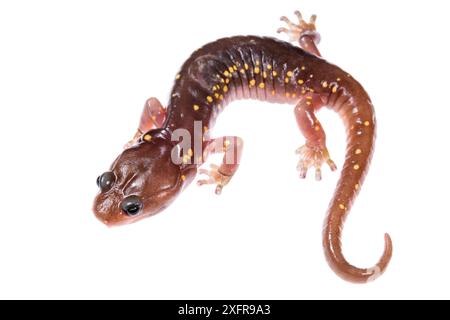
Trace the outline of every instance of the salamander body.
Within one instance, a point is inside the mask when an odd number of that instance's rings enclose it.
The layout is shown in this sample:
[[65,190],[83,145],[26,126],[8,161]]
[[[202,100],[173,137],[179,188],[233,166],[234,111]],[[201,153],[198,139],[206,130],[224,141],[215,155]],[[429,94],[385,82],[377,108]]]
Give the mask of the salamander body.
[[[366,282],[374,279],[383,273],[392,255],[392,244],[389,236],[385,234],[385,252],[375,267],[362,269],[353,266],[347,262],[342,253],[340,241],[342,226],[356,196],[360,190],[373,153],[376,129],[376,123],[373,106],[368,95],[361,85],[346,72],[322,59],[316,45],[320,38],[315,29],[315,17],[307,24],[296,11],[300,24],[295,24],[284,18],[290,28],[280,28],[279,32],[286,32],[299,43],[300,47],[276,39],[251,36],[240,36],[221,39],[206,45],[193,53],[176,76],[169,103],[165,109],[156,98],[151,98],[146,102],[137,133],[108,171],[97,178],[100,191],[95,200],[94,212],[101,221],[108,225],[116,225],[134,222],[157,213],[168,206],[195,177],[199,173],[207,174],[207,179],[199,180],[198,184],[217,184],[216,193],[220,194],[238,168],[244,141],[238,137],[212,138],[211,133],[218,116],[228,104],[237,99],[250,99],[295,105],[294,111],[299,128],[307,143],[298,149],[300,177],[304,178],[309,168],[314,168],[316,179],[321,180],[321,166],[326,163],[333,170],[337,169],[327,150],[325,132],[314,114],[321,108],[325,106],[339,114],[345,124],[348,139],[346,157],[337,187],[329,206],[323,233],[323,243],[327,260],[332,269],[341,277],[352,282]],[[208,170],[200,167],[211,153],[224,153],[223,163],[218,166],[213,166]]]

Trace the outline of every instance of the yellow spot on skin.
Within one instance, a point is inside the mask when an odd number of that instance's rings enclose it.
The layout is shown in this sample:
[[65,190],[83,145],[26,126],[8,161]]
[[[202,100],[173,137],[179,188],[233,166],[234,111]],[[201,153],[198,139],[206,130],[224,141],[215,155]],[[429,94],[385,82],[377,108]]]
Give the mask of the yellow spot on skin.
[[263,73],[263,78],[266,79],[267,77],[267,73],[265,70]]
[[222,82],[220,83],[222,83],[226,82],[225,81],[222,77],[220,81]]
[[249,68],[248,64],[245,63],[244,66],[245,70],[248,70]]
[[313,97],[311,96],[307,96],[306,99],[309,100],[313,100]]
[[259,67],[255,67],[254,69],[254,73],[257,74],[259,74],[260,70],[260,68]]
[[223,98],[225,97],[221,94],[219,98],[221,100],[225,99]]
[[214,95],[216,99],[219,99],[219,95],[220,94],[216,93]]
[[294,93],[292,94],[292,98],[296,98],[297,95]]
[[194,111],[198,111],[200,107],[199,106],[195,104],[194,106],[193,104],[193,109]]
[[320,126],[318,125],[315,126],[315,131],[320,131]]
[[259,85],[259,88],[264,89],[265,85],[262,81]]
[[272,69],[272,67],[269,63],[269,65],[267,65],[267,69],[270,70]]
[[186,178],[185,175],[181,175],[181,180],[184,181],[185,181]]
[[234,71],[237,71],[237,66],[235,64],[233,67]]
[[311,88],[308,90],[312,93],[314,93],[314,89]]
[[307,101],[306,103],[307,105],[311,105],[311,101]]
[[241,69],[240,72],[241,74],[245,74],[245,70],[243,69]]
[[152,137],[150,134],[145,134],[147,135],[144,135],[143,139],[148,142],[149,141],[153,138]]
[[325,88],[329,87],[328,86],[328,82],[326,81],[325,81],[322,83],[322,87]]
[[336,93],[338,89],[337,90],[337,86],[333,86],[332,91],[332,93]]
[[212,88],[212,91],[216,91],[217,89],[216,85],[215,87],[214,85]]
[[358,190],[360,188],[359,184],[355,184],[354,188],[356,189],[354,190]]
[[277,76],[277,72],[275,71],[272,72],[273,77],[276,77]]
[[260,61],[258,59],[256,62],[257,67],[258,66],[260,65]]
[[362,150],[360,149],[356,149],[355,152],[356,155],[358,155],[362,153]]
[[340,203],[339,207],[341,210],[345,210],[345,205],[341,204]]
[[300,85],[304,84],[304,80],[301,79],[297,81],[299,85],[300,83]]
[[289,78],[287,76],[285,79],[285,83],[289,83]]
[[231,80],[227,78],[225,81],[225,82],[227,85],[230,81]]
[[187,153],[188,153],[189,157],[192,157],[193,155],[193,150],[190,148]]
[[256,82],[253,78],[252,80],[249,81],[249,85],[250,87],[255,86]]
[[223,147],[228,147],[229,146],[231,142],[229,140],[225,140],[223,145],[225,146]]
[[225,70],[223,74],[227,77],[231,74],[226,70],[226,72]]
[[229,67],[228,69],[231,74],[234,70],[233,67]]
[[213,98],[211,96],[207,96],[207,98],[206,98],[209,103],[213,102]]
[[286,91],[285,96],[289,98],[290,97],[290,93],[288,91],[287,93]]
[[354,170],[359,170],[360,168],[361,167],[357,164],[356,163],[353,167]]
[[182,160],[184,164],[185,163],[188,163],[190,159],[191,158],[187,155],[184,155]]
[[179,74],[176,75],[176,80],[180,79],[181,77],[181,75]]
[[207,130],[209,130],[207,126],[204,126],[203,129],[205,133],[209,131]]
[[369,121],[365,121],[364,124],[366,127],[370,126],[370,122]]
[[221,110],[222,107],[219,103],[217,106],[218,110]]
[[276,92],[274,91],[276,90],[272,90],[272,92],[271,92],[273,96],[274,96]]
[[315,76],[312,74],[308,77],[313,78]]
[[306,90],[304,89],[302,89],[301,94],[305,95],[306,94]]
[[306,68],[307,67],[303,66],[301,68],[302,71],[306,70]]
[[339,78],[335,79],[339,82],[341,81],[341,78]]
[[223,92],[226,92],[224,93],[228,92],[228,87],[226,84],[223,88]]
[[292,71],[288,71],[287,74],[288,77],[292,77],[293,76],[293,72]]

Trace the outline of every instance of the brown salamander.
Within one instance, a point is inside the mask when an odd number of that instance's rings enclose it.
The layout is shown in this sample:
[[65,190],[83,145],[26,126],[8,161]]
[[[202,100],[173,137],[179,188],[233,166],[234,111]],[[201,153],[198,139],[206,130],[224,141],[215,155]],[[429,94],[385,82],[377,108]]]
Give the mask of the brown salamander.
[[[291,23],[286,17],[282,17],[289,28],[280,28],[277,32],[286,32],[300,47],[276,39],[251,36],[239,36],[221,39],[206,45],[194,52],[184,64],[176,77],[170,100],[166,109],[156,98],[147,99],[137,133],[108,170],[97,179],[100,190],[93,207],[96,216],[107,225],[127,224],[155,214],[168,206],[195,177],[199,173],[207,174],[207,179],[199,180],[198,184],[217,184],[216,193],[220,194],[223,188],[230,180],[238,168],[243,142],[239,137],[211,138],[211,131],[219,114],[232,101],[238,99],[252,99],[295,105],[294,112],[299,127],[307,143],[296,151],[300,157],[298,168],[301,177],[305,178],[308,168],[314,168],[316,179],[321,180],[321,166],[325,163],[333,170],[337,169],[327,150],[325,133],[315,114],[321,108],[325,106],[337,112],[343,120],[347,131],[348,141],[346,156],[341,175],[327,213],[323,234],[323,243],[327,260],[332,269],[345,280],[362,283],[375,279],[385,271],[392,254],[392,244],[389,235],[385,234],[385,251],[376,266],[371,268],[357,268],[347,262],[341,250],[341,230],[355,198],[360,190],[370,162],[374,148],[376,125],[373,105],[368,95],[361,85],[346,72],[322,59],[317,47],[320,37],[315,28],[315,15],[306,23],[297,10],[298,24]],[[211,153],[223,153],[223,163],[219,166],[211,166],[210,170],[199,168]]]

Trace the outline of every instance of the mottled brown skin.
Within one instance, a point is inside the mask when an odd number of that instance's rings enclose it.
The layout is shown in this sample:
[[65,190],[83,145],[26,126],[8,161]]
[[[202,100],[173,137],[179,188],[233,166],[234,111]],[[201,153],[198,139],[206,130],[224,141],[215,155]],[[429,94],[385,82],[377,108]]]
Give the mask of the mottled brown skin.
[[[114,174],[115,180],[109,190],[103,191],[95,199],[94,210],[97,217],[108,225],[114,225],[130,223],[155,214],[167,207],[194,178],[204,158],[198,164],[191,161],[177,165],[171,161],[171,153],[177,142],[170,141],[173,130],[181,128],[189,130],[193,140],[200,139],[205,149],[212,140],[209,135],[217,117],[226,105],[235,99],[251,99],[296,105],[295,113],[301,131],[306,139],[306,154],[300,168],[304,176],[309,167],[319,167],[324,161],[334,167],[326,149],[325,134],[314,113],[324,105],[340,114],[347,129],[348,141],[346,157],[339,182],[330,204],[325,222],[323,241],[327,260],[333,270],[345,280],[360,283],[375,279],[384,272],[392,253],[392,242],[387,234],[385,238],[386,247],[383,255],[376,267],[365,269],[357,268],[348,263],[342,254],[340,238],[342,226],[366,175],[373,151],[376,125],[373,107],[369,97],[361,85],[346,72],[322,59],[314,41],[314,34],[310,33],[299,38],[301,48],[276,39],[251,36],[242,36],[220,39],[199,49],[185,62],[176,78],[165,116],[158,101],[150,101],[148,109],[161,109],[149,126],[151,116],[143,116],[144,122],[140,125],[142,135],[135,145],[125,150],[113,164],[110,171]],[[142,206],[138,214],[130,216],[121,209],[122,200],[129,196],[137,196],[141,201]],[[215,174],[228,181],[237,169],[238,165],[222,165]],[[193,121],[201,121],[204,129],[195,133]],[[312,162],[311,152],[319,157],[320,163]],[[242,148],[242,141],[237,137],[236,148]],[[320,179],[320,170],[315,173]]]

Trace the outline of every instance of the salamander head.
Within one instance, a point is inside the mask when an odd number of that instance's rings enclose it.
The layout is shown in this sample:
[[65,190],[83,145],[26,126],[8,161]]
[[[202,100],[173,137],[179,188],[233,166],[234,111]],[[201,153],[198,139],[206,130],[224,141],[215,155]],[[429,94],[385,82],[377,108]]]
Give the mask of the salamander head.
[[100,191],[94,200],[93,210],[97,218],[108,226],[113,226],[131,223],[135,222],[143,218],[151,216],[159,212],[169,205],[179,194],[183,186],[185,178],[182,166],[173,163],[171,156],[173,145],[160,128],[149,132],[151,138],[148,142],[142,139],[137,145],[125,150],[113,163],[110,170],[99,176],[97,181]]

